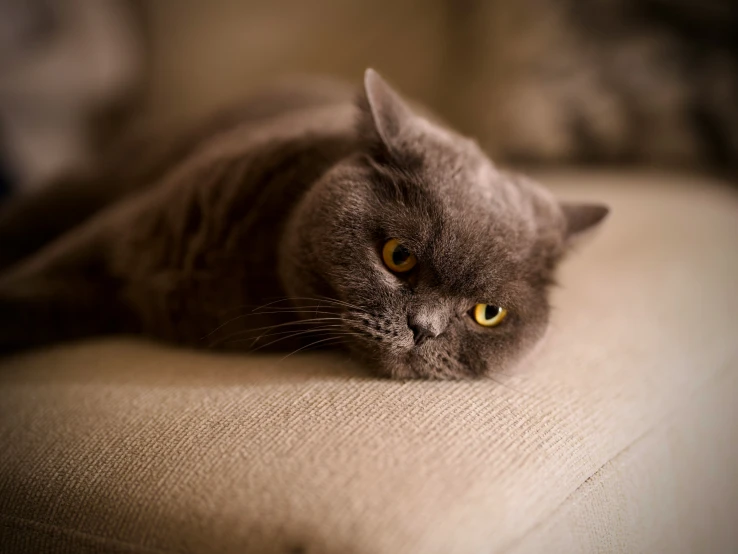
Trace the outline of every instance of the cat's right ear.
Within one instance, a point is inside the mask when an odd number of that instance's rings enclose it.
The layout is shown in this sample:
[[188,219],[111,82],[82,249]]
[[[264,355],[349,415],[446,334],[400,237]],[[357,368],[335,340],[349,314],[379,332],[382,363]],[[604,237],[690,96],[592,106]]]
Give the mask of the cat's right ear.
[[607,206],[600,204],[580,203],[562,202],[560,206],[566,222],[565,238],[568,243],[572,243],[595,228],[606,218],[610,211]]
[[403,132],[411,125],[415,117],[411,110],[400,96],[377,72],[370,68],[366,70],[364,78],[364,94],[360,100],[359,106],[361,110],[360,132],[367,138],[378,140],[392,153],[401,150]]

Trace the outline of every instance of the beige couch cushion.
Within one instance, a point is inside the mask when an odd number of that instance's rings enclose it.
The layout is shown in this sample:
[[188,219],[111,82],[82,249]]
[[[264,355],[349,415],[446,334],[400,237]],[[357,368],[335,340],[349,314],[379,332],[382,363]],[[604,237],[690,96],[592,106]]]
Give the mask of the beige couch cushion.
[[0,550],[4,552],[327,552],[331,553],[614,552],[734,552],[738,550],[738,443],[736,439],[738,376],[738,193],[702,179],[657,174],[567,173],[541,177],[564,196],[607,200],[615,211],[601,233],[565,264],[554,299],[556,310],[548,340],[521,374],[476,382],[396,382],[375,379],[336,354],[280,357],[207,355],[131,341],[113,340],[54,349],[3,361],[0,369]]

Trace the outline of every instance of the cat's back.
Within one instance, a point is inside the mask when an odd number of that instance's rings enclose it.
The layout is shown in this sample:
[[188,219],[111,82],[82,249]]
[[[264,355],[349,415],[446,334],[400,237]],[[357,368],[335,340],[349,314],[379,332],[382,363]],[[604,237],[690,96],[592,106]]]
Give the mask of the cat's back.
[[250,154],[256,150],[269,151],[278,155],[281,146],[294,147],[303,144],[310,146],[313,142],[331,138],[342,138],[348,146],[355,141],[355,122],[358,110],[352,102],[335,102],[322,104],[296,107],[288,106],[264,116],[253,118],[250,113],[235,120],[223,129],[203,139],[191,156],[193,163],[198,164],[214,159],[231,158]]
[[[0,310],[9,318],[0,320],[6,348],[46,341],[52,330],[13,329],[17,314],[34,309],[34,321],[47,321],[47,306],[70,316],[70,337],[101,329],[146,332],[164,338],[197,344],[203,333],[214,329],[225,306],[249,304],[261,298],[284,296],[276,276],[276,255],[285,220],[304,192],[330,167],[354,151],[356,110],[349,95],[302,95],[295,89],[288,95],[262,96],[167,143],[158,141],[155,134],[129,142],[93,179],[65,183],[16,205],[16,211],[0,221]],[[106,306],[107,328],[95,319],[103,300]],[[97,288],[72,285],[86,283],[92,270]],[[58,206],[76,205],[72,219]],[[26,241],[3,240],[3,234]],[[41,299],[29,308],[26,299]],[[15,249],[4,251],[3,244],[13,244]],[[3,223],[19,223],[24,230]]]
[[328,163],[350,151],[354,142],[355,90],[350,85],[327,79],[306,78],[283,81],[261,88],[237,104],[224,108],[188,124],[164,127],[140,122],[123,131],[100,157],[95,167],[82,175],[72,175],[30,195],[18,198],[0,207],[0,271],[11,266],[107,208],[162,186],[176,186],[177,178],[195,172],[207,172],[209,167],[230,163],[244,157],[259,158],[273,166],[302,149],[313,153],[316,163]]
[[152,181],[187,161],[196,165],[206,159],[235,156],[275,144],[290,143],[323,137],[341,135],[348,141],[353,141],[356,113],[354,87],[340,81],[324,78],[305,78],[283,79],[258,89],[236,104],[222,107],[194,121],[172,126],[154,128],[144,123],[135,125],[122,134],[101,162],[99,173],[123,175],[131,187],[144,186],[143,182]]

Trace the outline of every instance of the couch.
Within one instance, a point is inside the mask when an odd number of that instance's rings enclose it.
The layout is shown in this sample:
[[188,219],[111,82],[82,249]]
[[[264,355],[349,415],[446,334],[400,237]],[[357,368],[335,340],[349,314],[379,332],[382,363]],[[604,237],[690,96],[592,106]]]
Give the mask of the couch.
[[564,263],[553,299],[555,309],[551,329],[542,347],[514,373],[483,380],[448,382],[378,380],[342,354],[228,355],[179,350],[122,336],[49,348],[0,360],[0,553],[336,553],[379,554],[663,552],[727,553],[738,551],[738,192],[730,185],[706,177],[660,172],[562,170],[536,175],[564,198],[606,200],[614,210],[606,225]]

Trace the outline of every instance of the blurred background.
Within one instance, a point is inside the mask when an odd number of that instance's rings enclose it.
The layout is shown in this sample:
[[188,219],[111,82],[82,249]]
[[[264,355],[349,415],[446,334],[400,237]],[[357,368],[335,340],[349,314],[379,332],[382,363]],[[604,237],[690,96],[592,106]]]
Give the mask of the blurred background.
[[334,76],[358,84],[366,67],[374,67],[407,96],[425,103],[462,132],[476,137],[497,161],[513,164],[552,164],[655,165],[724,172],[734,177],[738,150],[738,2],[731,0],[210,0],[0,0],[0,196],[33,190],[62,175],[94,163],[123,129],[143,123],[161,127],[187,125],[236,102],[255,88],[284,75],[317,74]]

